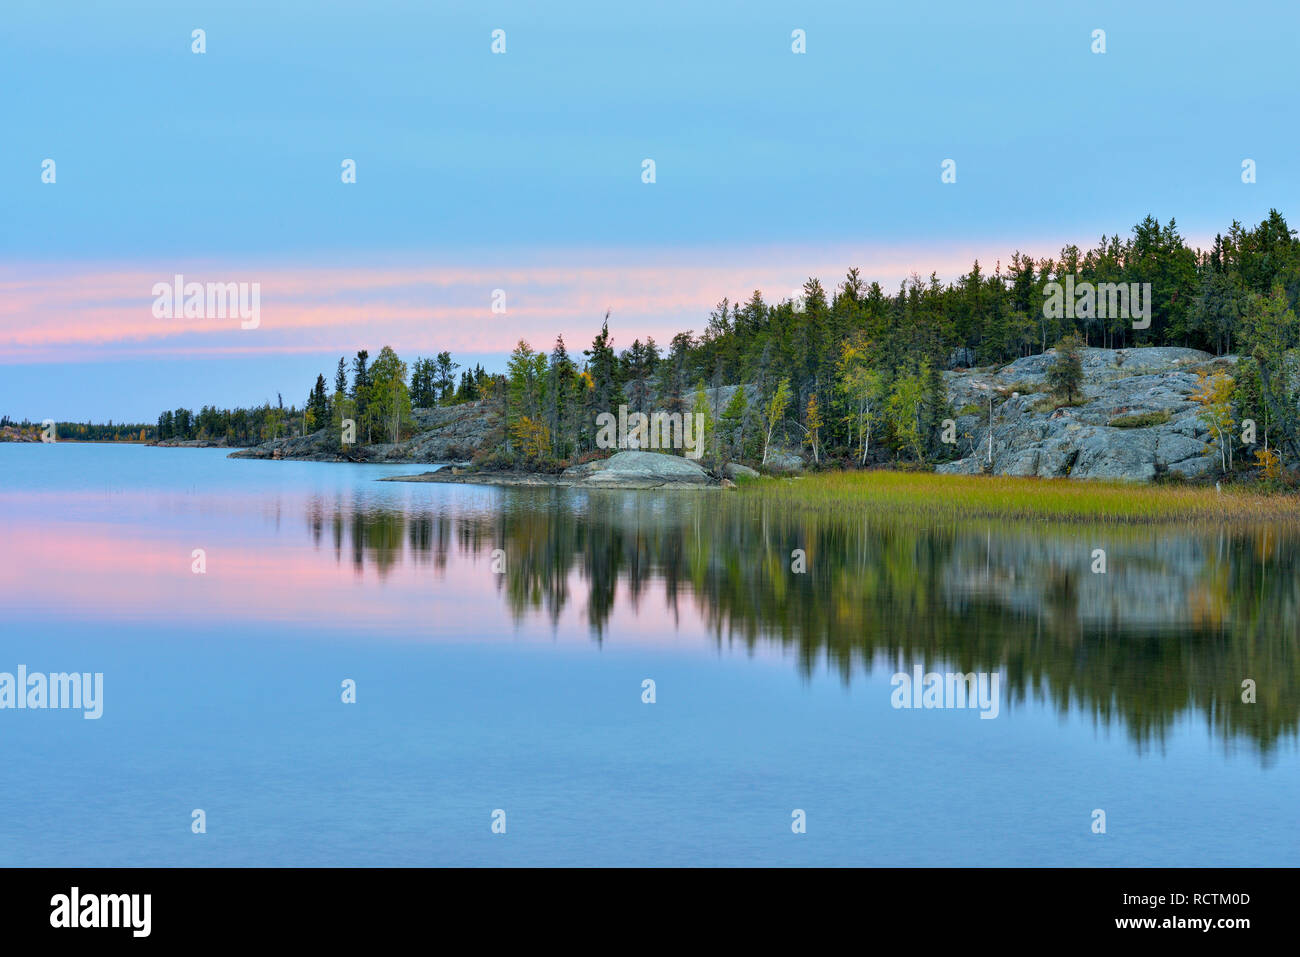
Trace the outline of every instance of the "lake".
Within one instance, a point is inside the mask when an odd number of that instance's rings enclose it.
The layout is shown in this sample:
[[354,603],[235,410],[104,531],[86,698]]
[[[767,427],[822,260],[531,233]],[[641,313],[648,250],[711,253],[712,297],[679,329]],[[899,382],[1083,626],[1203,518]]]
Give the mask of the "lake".
[[[0,845],[5,865],[902,865],[1036,866],[1295,865],[1299,845],[1300,539],[1282,529],[1098,528],[968,522],[926,528],[869,512],[808,519],[772,511],[742,491],[639,492],[509,488],[377,482],[424,467],[229,460],[224,450],[65,444],[0,444],[1,606],[0,673],[102,673],[101,718],[73,708],[0,709]],[[996,708],[941,697],[927,708],[893,677],[972,672],[996,690]]]

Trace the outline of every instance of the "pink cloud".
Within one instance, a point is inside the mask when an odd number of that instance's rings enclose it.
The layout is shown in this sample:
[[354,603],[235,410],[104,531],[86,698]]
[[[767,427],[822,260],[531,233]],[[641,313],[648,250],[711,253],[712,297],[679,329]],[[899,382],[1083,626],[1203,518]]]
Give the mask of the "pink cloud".
[[[878,279],[891,291],[912,272],[954,280],[978,257],[986,269],[1011,252],[954,245],[945,247],[768,247],[716,250],[568,250],[539,256],[496,254],[492,259],[512,259],[512,265],[496,266],[486,262],[456,262],[312,266],[195,261],[121,265],[30,264],[0,267],[0,350],[10,362],[57,362],[159,355],[207,356],[320,352],[358,341],[388,343],[403,353],[439,348],[472,353],[507,352],[520,337],[547,349],[559,333],[574,347],[584,345],[608,308],[617,343],[650,335],[663,342],[682,329],[703,330],[710,310],[721,298],[743,299],[759,288],[770,302],[788,297],[812,274],[832,288],[854,264],[868,280]],[[260,283],[260,323],[257,329],[241,329],[237,319],[158,319],[152,314],[153,286],[180,273],[187,281]],[[490,306],[494,289],[506,291],[506,314],[492,313]]]

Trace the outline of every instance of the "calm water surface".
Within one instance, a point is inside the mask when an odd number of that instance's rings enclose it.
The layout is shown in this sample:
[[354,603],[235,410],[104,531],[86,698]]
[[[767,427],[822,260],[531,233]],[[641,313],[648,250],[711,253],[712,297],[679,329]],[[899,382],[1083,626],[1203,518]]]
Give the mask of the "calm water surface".
[[[1296,864],[1299,850],[1300,541],[1276,530],[1132,530],[997,526],[909,528],[870,512],[799,521],[729,493],[575,492],[376,482],[422,467],[240,461],[213,451],[64,444],[0,446],[0,671],[104,673],[104,717],[89,722],[77,711],[0,710],[0,862],[9,865],[1235,865]],[[894,709],[890,678],[919,664],[926,671],[997,672],[1000,694],[995,720],[968,709]],[[1090,572],[1092,549],[1107,549],[1107,574]],[[207,812],[207,834],[190,833],[194,808]],[[1240,702],[1244,678],[1258,683],[1257,703]],[[343,680],[356,681],[357,704],[340,702]],[[507,834],[492,834],[491,813],[506,810]],[[791,573],[792,550],[806,552],[807,574]],[[806,812],[807,834],[791,833],[792,810]],[[1107,833],[1091,833],[1093,809],[1106,811]],[[204,549],[207,573],[193,574],[193,550]],[[645,678],[655,681],[656,703],[641,702]]]

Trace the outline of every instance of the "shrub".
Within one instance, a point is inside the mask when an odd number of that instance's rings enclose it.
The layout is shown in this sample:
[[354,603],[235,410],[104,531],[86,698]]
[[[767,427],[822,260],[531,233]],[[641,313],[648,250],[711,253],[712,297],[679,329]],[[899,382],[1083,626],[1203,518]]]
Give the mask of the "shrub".
[[1087,404],[1089,400],[1084,397],[1063,401],[1048,395],[1036,401],[1032,407],[1033,411],[1041,413],[1050,412],[1060,408],[1079,407]]
[[1169,410],[1158,410],[1125,414],[1114,417],[1108,423],[1109,427],[1120,428],[1147,428],[1161,425],[1169,421],[1172,415]]
[[1011,384],[1007,387],[1008,392],[1015,392],[1021,395],[1025,395],[1038,393],[1046,391],[1046,384],[1041,382],[1037,383],[1026,380],[1022,380]]
[[489,471],[514,469],[518,462],[514,455],[506,452],[501,448],[489,450],[482,450],[475,454],[471,460],[471,464],[478,469]]

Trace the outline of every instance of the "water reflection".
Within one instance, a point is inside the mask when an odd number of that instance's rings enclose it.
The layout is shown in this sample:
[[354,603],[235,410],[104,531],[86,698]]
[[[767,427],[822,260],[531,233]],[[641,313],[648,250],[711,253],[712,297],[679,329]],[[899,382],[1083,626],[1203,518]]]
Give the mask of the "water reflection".
[[[915,662],[970,671],[1004,671],[1009,704],[1041,696],[1062,710],[1083,709],[1102,724],[1121,723],[1139,747],[1162,740],[1182,715],[1197,714],[1225,741],[1247,740],[1268,754],[1284,739],[1295,739],[1300,711],[1300,659],[1295,624],[1300,618],[1300,584],[1294,575],[1300,538],[1271,529],[1171,529],[1016,527],[974,523],[925,528],[863,513],[828,517],[790,516],[736,494],[577,492],[569,490],[510,490],[488,500],[401,509],[315,499],[308,508],[308,526],[319,547],[328,527],[336,559],[385,574],[405,560],[441,573],[460,556],[487,559],[495,548],[506,553],[497,586],[514,618],[541,611],[555,623],[573,598],[574,575],[584,584],[585,617],[596,640],[604,640],[611,614],[620,600],[641,614],[675,619],[686,601],[703,617],[719,645],[752,648],[770,642],[789,649],[805,675],[826,664],[849,683],[857,672]],[[641,607],[650,584],[666,595],[666,607]],[[1242,703],[1244,679],[1257,682],[1257,703]],[[806,573],[792,572],[794,550],[806,553]],[[1105,573],[1093,571],[1098,547],[1106,552]]]

